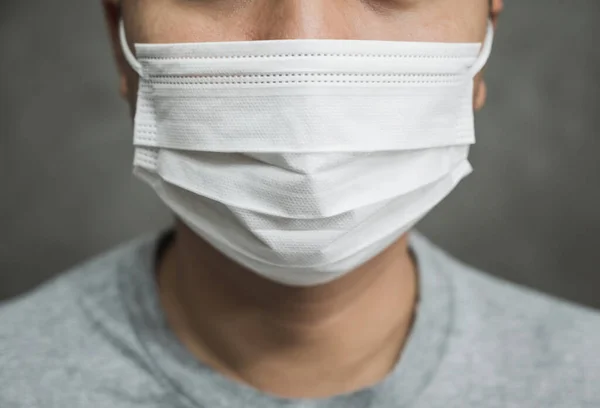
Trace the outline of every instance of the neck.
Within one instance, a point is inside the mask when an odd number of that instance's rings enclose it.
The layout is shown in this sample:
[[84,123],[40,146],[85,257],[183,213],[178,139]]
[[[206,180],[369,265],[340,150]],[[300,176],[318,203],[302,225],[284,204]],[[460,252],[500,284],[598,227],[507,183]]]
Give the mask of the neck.
[[178,224],[176,238],[159,265],[159,283],[162,302],[169,322],[176,335],[197,358],[229,378],[245,383],[270,394],[291,398],[321,398],[351,392],[374,384],[382,380],[395,366],[411,325],[416,300],[417,286],[415,270],[405,237],[363,266],[334,282],[316,287],[302,288],[283,286],[264,279],[229,260],[198,237],[182,224]]

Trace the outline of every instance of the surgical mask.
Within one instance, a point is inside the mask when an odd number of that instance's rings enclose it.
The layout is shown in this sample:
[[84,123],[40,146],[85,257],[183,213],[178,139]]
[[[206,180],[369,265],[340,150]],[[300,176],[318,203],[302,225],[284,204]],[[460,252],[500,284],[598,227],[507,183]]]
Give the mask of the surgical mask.
[[472,169],[468,161],[469,146],[474,143],[473,79],[486,63],[492,47],[493,29],[490,23],[485,42],[481,44],[337,40],[292,40],[170,44],[136,44],[136,58],[129,49],[121,24],[121,40],[125,56],[140,77],[134,136],[135,153],[134,172],[149,184],[172,211],[199,236],[234,261],[268,279],[290,286],[308,286],[328,283],[361,266],[395,242],[449,194]]

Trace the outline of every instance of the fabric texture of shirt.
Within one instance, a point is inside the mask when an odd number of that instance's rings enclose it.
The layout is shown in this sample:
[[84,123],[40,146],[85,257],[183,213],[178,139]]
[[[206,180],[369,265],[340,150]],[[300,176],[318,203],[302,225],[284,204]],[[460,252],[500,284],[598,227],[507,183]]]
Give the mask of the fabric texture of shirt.
[[555,408],[600,407],[600,315],[595,311],[550,297],[486,275],[455,260],[421,236],[413,232],[410,242],[419,264],[420,300],[411,334],[394,370],[380,384],[351,393],[321,400],[293,400],[274,397],[226,378],[194,358],[169,329],[158,299],[154,263],[159,240],[155,235],[132,242],[56,278],[33,291],[5,303],[0,309],[0,408],[370,408],[481,408],[532,407]]

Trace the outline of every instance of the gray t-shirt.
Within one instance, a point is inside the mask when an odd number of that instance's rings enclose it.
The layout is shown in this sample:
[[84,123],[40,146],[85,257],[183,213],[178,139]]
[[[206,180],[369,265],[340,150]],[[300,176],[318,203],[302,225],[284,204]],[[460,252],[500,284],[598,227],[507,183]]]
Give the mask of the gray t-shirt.
[[154,262],[158,240],[156,236],[133,242],[59,277],[30,293],[5,304],[0,309],[0,408],[189,408],[193,407],[212,408],[452,408],[533,407],[554,408],[600,407],[600,316],[594,311],[551,298],[486,275],[456,261],[417,234],[412,234],[411,244],[420,265],[421,297],[413,330],[397,366],[388,377],[376,386],[325,400],[291,400],[273,397],[227,379],[192,357],[169,330],[159,306],[154,275]]

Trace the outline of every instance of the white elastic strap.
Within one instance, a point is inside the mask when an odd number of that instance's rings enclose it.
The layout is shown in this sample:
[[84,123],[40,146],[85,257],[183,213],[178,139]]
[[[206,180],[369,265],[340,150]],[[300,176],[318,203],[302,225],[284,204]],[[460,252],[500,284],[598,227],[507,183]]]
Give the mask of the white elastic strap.
[[142,73],[142,69],[141,65],[137,59],[131,51],[128,44],[125,32],[124,22],[121,18],[119,25],[119,32],[121,47],[125,57],[132,69],[134,69],[141,77]]
[[487,30],[486,37],[483,44],[480,54],[475,64],[471,67],[469,71],[472,77],[475,77],[484,67],[487,63],[489,59],[493,47],[494,37],[494,26],[491,20],[488,20]]

